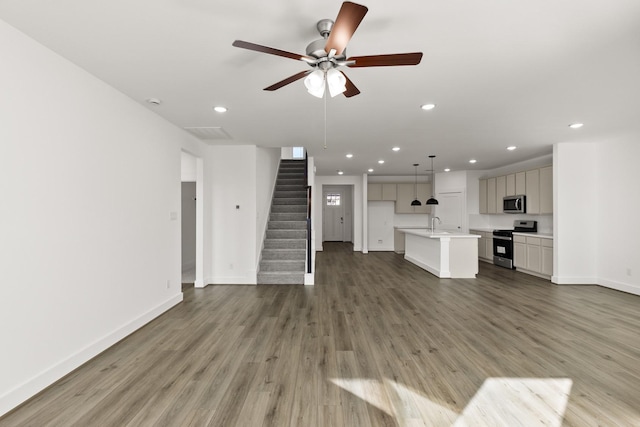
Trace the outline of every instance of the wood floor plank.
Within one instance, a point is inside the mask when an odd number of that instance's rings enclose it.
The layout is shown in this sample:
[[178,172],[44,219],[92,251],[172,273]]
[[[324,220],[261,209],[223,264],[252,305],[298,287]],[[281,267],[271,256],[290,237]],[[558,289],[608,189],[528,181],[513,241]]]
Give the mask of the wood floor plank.
[[[476,426],[551,425],[576,426],[640,426],[640,297],[595,286],[557,286],[536,277],[482,263],[477,279],[440,279],[405,261],[402,256],[391,252],[358,253],[351,244],[324,242],[324,251],[317,254],[315,286],[210,286],[204,289],[184,288],[184,301],[0,419],[0,426],[100,426],[305,426],[451,426],[457,423]],[[566,407],[556,408],[556,402],[566,402]]]

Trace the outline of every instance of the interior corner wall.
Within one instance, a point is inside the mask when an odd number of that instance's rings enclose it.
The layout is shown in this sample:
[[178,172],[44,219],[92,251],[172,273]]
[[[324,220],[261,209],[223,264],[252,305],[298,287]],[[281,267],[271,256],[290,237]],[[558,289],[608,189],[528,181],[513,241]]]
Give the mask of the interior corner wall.
[[558,284],[597,284],[598,271],[597,266],[599,225],[598,220],[601,203],[597,202],[605,195],[598,193],[598,161],[595,143],[559,143],[554,145],[553,162],[554,184],[554,273],[551,281]]
[[181,182],[197,182],[197,161],[196,157],[188,153],[183,151],[181,154]]
[[257,149],[255,145],[210,146],[206,157],[208,168],[204,183],[210,185],[205,196],[210,199],[210,226],[204,229],[211,244],[211,250],[208,254],[211,268],[206,280],[208,284],[257,284],[256,255],[256,232],[257,210],[256,202],[257,180],[256,164],[257,160]]
[[199,141],[95,77],[0,21],[0,48],[3,58],[0,70],[0,139],[3,148],[0,157],[0,270],[2,274],[0,287],[2,360],[0,364],[0,416],[182,300],[180,281],[180,151],[186,147],[193,151],[202,148]]
[[281,153],[281,149],[273,148],[264,148],[258,147],[256,153],[256,210],[256,269],[259,262],[270,214],[270,210],[279,167]]
[[599,284],[618,290],[640,295],[640,224],[637,217],[640,210],[640,191],[637,186],[640,181],[640,169],[636,163],[640,155],[640,136],[612,139],[596,144],[595,151],[597,162],[598,177],[596,185],[598,198],[591,198],[602,208],[598,209],[596,219],[598,240],[597,251]]

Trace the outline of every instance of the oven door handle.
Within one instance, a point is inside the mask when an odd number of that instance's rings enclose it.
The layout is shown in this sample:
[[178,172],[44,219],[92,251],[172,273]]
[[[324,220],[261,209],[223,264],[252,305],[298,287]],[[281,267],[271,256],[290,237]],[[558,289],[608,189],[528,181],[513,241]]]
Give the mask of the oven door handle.
[[503,240],[510,241],[513,239],[510,237],[497,236],[493,236],[493,239]]

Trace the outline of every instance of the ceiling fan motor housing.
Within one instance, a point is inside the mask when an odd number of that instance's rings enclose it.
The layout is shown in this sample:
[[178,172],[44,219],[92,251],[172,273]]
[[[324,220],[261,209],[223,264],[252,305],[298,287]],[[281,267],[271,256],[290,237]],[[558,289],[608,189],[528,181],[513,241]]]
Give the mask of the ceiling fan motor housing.
[[[319,39],[312,42],[307,46],[306,51],[307,55],[318,59],[327,57],[329,53],[325,51],[326,41],[325,39]],[[344,61],[346,58],[346,49],[344,49],[341,55],[335,55],[331,58],[337,61]]]

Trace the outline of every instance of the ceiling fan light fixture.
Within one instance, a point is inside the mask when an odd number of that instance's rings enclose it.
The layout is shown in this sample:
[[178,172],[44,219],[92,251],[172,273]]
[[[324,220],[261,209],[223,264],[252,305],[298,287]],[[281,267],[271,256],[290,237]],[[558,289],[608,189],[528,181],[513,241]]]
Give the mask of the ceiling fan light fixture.
[[327,70],[326,79],[329,90],[330,96],[334,97],[346,91],[346,78],[341,72],[334,68]]
[[315,70],[307,76],[304,80],[304,84],[310,94],[319,98],[321,98],[324,96],[325,86],[325,79],[324,72],[320,70]]

